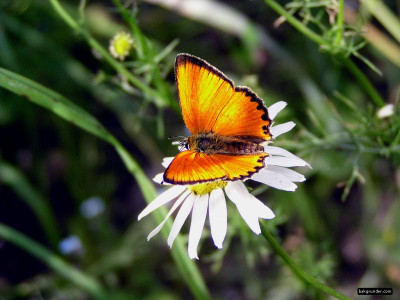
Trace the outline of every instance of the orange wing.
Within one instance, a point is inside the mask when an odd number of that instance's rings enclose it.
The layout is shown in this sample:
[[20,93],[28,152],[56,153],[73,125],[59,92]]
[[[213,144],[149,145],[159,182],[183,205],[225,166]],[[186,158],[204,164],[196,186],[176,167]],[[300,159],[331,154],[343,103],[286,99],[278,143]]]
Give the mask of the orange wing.
[[252,137],[258,142],[266,141],[271,139],[270,130],[271,121],[268,116],[268,112],[261,99],[247,87],[234,87],[232,82],[220,71],[202,59],[186,54],[179,54],[176,59],[175,64],[175,73],[179,96],[182,114],[186,125],[192,134],[213,132],[220,135],[229,136],[241,136]]
[[191,150],[187,150],[179,153],[174,159],[164,173],[164,181],[173,184],[192,184],[217,180],[228,180],[232,181],[246,178],[260,169],[264,167],[264,158],[269,155],[265,153],[258,155],[245,155],[237,156],[220,154],[208,155]]

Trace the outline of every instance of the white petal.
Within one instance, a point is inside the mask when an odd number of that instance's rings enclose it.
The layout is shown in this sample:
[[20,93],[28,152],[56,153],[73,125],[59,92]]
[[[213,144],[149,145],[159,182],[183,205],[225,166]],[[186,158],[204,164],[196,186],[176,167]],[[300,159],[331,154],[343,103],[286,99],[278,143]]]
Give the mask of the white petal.
[[[294,159],[299,161],[299,163],[302,162],[299,166],[306,166],[310,168],[311,168],[311,165],[306,162],[290,152],[282,148],[274,146],[264,146],[264,151],[269,154],[274,155],[284,156],[285,157]],[[271,158],[267,158],[267,160],[269,159]]]
[[163,160],[162,165],[163,167],[168,168],[168,167],[171,163],[174,158],[175,157],[165,157]]
[[156,209],[177,197],[178,196],[186,189],[186,186],[180,186],[176,185],[169,189],[164,192],[157,197],[139,214],[138,219],[139,220],[150,213],[151,212]]
[[191,211],[193,206],[194,200],[195,198],[193,194],[190,194],[186,199],[182,205],[176,217],[167,240],[168,245],[171,247],[175,239],[182,227],[184,223]]
[[[284,176],[288,179],[293,182],[302,182],[306,180],[306,178],[301,174],[297,172],[287,168],[272,165],[268,165],[270,166],[267,166],[267,170],[280,174]],[[260,173],[263,172],[263,168],[260,172]]]
[[244,220],[248,225],[253,232],[257,234],[261,233],[257,212],[251,207],[249,207],[248,203],[251,198],[249,193],[244,185],[240,180],[235,182],[229,182],[225,188],[226,193],[231,201],[235,204],[240,214]]
[[190,259],[194,259],[194,258],[198,259],[197,253],[197,249],[202,233],[204,226],[207,213],[208,205],[208,200],[209,194],[199,196],[195,197],[192,215],[192,219],[189,233],[188,242],[188,252]]
[[381,119],[389,117],[393,115],[394,113],[394,105],[392,104],[388,104],[384,106],[377,111],[377,117]]
[[272,157],[267,157],[266,161],[266,165],[274,165],[284,167],[293,167],[306,166],[306,164],[303,160],[284,157],[274,156],[270,156]]
[[278,101],[280,102],[275,103],[268,108],[268,114],[271,120],[275,120],[274,119],[278,113],[286,107],[287,103],[283,101]]
[[163,173],[160,173],[156,175],[155,176],[153,179],[153,181],[159,184],[164,184],[169,185],[168,183],[164,183],[163,180]]
[[171,215],[179,206],[186,198],[190,193],[189,189],[188,191],[186,191],[177,199],[167,215],[163,221],[148,235],[147,239],[148,241],[159,232],[164,225],[165,223]]
[[214,243],[217,248],[222,248],[222,244],[225,238],[227,231],[227,208],[224,194],[222,189],[216,189],[211,192],[209,200],[209,214],[211,233]]
[[250,198],[249,205],[253,207],[259,218],[268,219],[273,219],[275,216],[272,210],[258,199],[252,195],[250,193]]
[[274,188],[286,191],[295,191],[297,187],[296,185],[284,176],[280,174],[269,171],[269,170],[264,169],[258,173],[257,173],[252,176],[251,179],[268,185]]
[[271,133],[274,138],[275,138],[291,130],[296,124],[292,121],[285,123],[274,126],[271,127]]

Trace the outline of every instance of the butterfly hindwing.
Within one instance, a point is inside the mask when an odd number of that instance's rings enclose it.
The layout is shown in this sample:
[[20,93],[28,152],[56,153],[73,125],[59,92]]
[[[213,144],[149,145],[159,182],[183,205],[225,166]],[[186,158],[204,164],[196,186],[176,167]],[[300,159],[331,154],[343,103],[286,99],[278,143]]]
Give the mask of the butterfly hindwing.
[[243,179],[256,172],[260,169],[264,167],[264,160],[268,155],[264,153],[257,155],[242,155],[238,156],[221,154],[206,155],[206,154],[191,150],[187,150],[179,153],[174,159],[164,173],[164,181],[173,184],[192,184],[217,180],[227,180],[231,181],[236,180]]

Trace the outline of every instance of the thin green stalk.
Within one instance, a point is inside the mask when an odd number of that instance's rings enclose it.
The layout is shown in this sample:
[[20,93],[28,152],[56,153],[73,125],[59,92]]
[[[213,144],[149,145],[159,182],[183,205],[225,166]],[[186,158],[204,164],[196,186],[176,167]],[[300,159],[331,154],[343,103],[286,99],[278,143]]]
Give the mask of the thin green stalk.
[[396,39],[399,44],[400,42],[400,22],[399,18],[395,15],[387,8],[382,0],[376,1],[378,0],[364,0],[360,2],[362,2],[368,10],[386,29]]
[[264,237],[270,244],[275,253],[282,259],[298,278],[305,282],[310,284],[317,289],[330,295],[338,299],[343,300],[350,300],[352,299],[339,292],[323,284],[307,273],[298,265],[295,263],[274,238],[268,230],[263,222],[261,220],[260,224],[262,229],[262,234]]
[[73,29],[79,33],[83,33],[83,30],[79,25],[64,9],[60,4],[58,1],[56,1],[50,0],[50,1],[53,6],[53,7],[55,10],[66,23]]
[[[120,156],[128,170],[136,180],[147,203],[150,203],[157,195],[155,188],[139,165],[129,153],[121,144],[98,120],[75,104],[59,94],[31,80],[7,70],[0,68],[0,86],[23,97],[21,98],[28,100],[49,110],[55,114],[76,126],[112,144]],[[188,258],[182,238],[178,237],[175,241],[174,246],[171,250],[172,255],[184,281],[197,299],[210,299],[208,290],[195,263]],[[153,215],[159,224],[167,214],[166,208],[162,207],[154,212]],[[162,229],[162,233],[166,238],[173,224],[169,219]]]
[[[195,264],[189,259],[181,237],[179,235],[175,240],[174,245],[171,251],[174,260],[182,274],[182,276],[194,295],[198,299],[211,299],[208,290],[200,273]],[[115,139],[111,141],[129,171],[132,173],[140,187],[142,192],[148,203],[150,203],[155,198],[156,194],[154,187],[149,181],[143,171],[139,167],[125,148]],[[165,207],[161,207],[152,213],[157,223],[161,223],[164,219],[167,213]],[[164,225],[161,232],[166,240],[172,227],[172,223],[169,219]]]
[[393,147],[398,145],[400,141],[400,130],[396,135],[391,145]]
[[138,45],[137,48],[138,52],[137,52],[140,59],[143,59],[147,50],[146,43],[141,32],[136,23],[136,18],[135,20],[131,19],[134,17],[128,13],[127,9],[123,6],[119,0],[112,0],[114,4],[118,9],[125,21],[130,25],[131,29],[135,36],[137,40]]
[[[285,17],[288,22],[299,31],[321,46],[327,50],[331,50],[332,46],[322,37],[314,32],[287,12],[283,7],[273,0],[265,0],[263,1],[279,14]],[[339,53],[341,62],[350,70],[350,71],[362,86],[369,95],[375,104],[380,107],[384,106],[384,101],[369,80],[355,64],[348,58],[344,57]]]
[[[154,66],[153,73],[153,82],[156,89],[158,93],[158,97],[164,101],[159,106],[167,106],[172,108],[179,113],[179,107],[176,100],[172,96],[169,87],[165,82],[161,76],[159,68],[156,67],[159,61],[157,57],[153,57],[154,54],[149,50],[149,46],[146,40],[137,23],[136,14],[130,14],[127,10],[122,4],[120,0],[112,0],[114,4],[118,9],[124,19],[130,26],[136,41],[137,45],[136,47],[139,60],[146,61],[152,61]],[[168,47],[164,50],[170,51],[174,48]]]
[[280,15],[284,17],[289,23],[299,31],[321,46],[325,47],[330,48],[330,46],[328,42],[322,37],[307,27],[298,20],[292,15],[284,8],[274,0],[264,0],[264,2],[268,5]]
[[166,103],[165,99],[162,99],[157,92],[144,83],[110,55],[106,49],[99,43],[82,27],[70,16],[60,4],[58,0],[49,0],[55,10],[66,23],[74,30],[85,38],[90,46],[94,48],[103,58],[106,61],[118,72],[125,77],[136,87],[143,92],[151,97],[155,104],[158,106],[164,107]]
[[7,225],[0,223],[0,237],[6,241],[11,243],[23,249],[45,263],[50,268],[65,278],[89,293],[93,298],[103,300],[110,299],[108,298],[105,291],[99,283],[93,278],[73,267],[58,256],[41,245]]
[[[87,41],[90,46],[100,53],[104,60],[108,62],[115,70],[125,77],[136,87],[142,91],[146,94],[153,98],[153,102],[158,106],[165,107],[165,100],[160,97],[158,93],[147,85],[134,75],[128,70],[120,63],[112,57],[106,49],[92,37],[89,33],[86,32],[83,34]],[[52,1],[57,1],[55,0],[49,0]]]
[[339,0],[338,3],[338,9],[337,20],[336,25],[338,28],[335,40],[335,46],[339,48],[343,38],[343,32],[344,30],[343,26],[344,22],[344,0]]
[[48,201],[34,188],[22,172],[15,167],[2,161],[0,163],[0,183],[9,185],[14,191],[31,209],[38,219],[41,224],[44,231],[53,248],[56,249],[60,238],[60,233],[51,208]]
[[369,94],[370,97],[373,101],[378,107],[383,107],[385,104],[385,102],[375,88],[370,81],[361,70],[357,67],[353,61],[348,58],[344,57],[338,57],[339,59],[342,63],[353,75],[364,89],[367,94]]

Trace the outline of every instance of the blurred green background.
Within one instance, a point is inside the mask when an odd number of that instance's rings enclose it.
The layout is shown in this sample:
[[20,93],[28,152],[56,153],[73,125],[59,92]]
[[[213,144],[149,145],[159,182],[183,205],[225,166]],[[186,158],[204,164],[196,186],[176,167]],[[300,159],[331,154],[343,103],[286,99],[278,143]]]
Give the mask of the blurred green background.
[[[0,67],[30,79],[60,94],[95,117],[128,151],[150,179],[162,171],[161,158],[177,154],[167,137],[187,134],[179,109],[173,73],[174,59],[177,53],[186,52],[203,58],[221,70],[238,85],[250,86],[268,106],[283,99],[288,105],[275,121],[281,123],[292,120],[298,125],[294,129],[275,142],[311,163],[313,170],[299,169],[308,179],[293,193],[253,186],[255,195],[273,209],[277,217],[265,223],[294,261],[315,278],[351,297],[356,297],[357,287],[392,287],[394,295],[382,299],[397,299],[400,291],[400,117],[398,104],[400,84],[400,3],[396,1],[241,1],[76,1],[2,0],[0,4]],[[0,93],[0,222],[26,235],[98,282],[114,299],[190,299],[194,296],[178,271],[164,238],[160,234],[147,243],[146,236],[158,224],[150,217],[138,222],[136,217],[146,205],[142,187],[128,171],[112,145],[76,126],[78,122],[67,122],[53,113],[10,91],[14,88],[2,77]],[[212,297],[218,299],[328,299],[327,295],[298,279],[272,251],[264,238],[252,234],[230,203],[228,234],[221,251],[214,247],[207,228],[204,232],[197,265]],[[0,299],[90,299],[94,295],[68,279],[27,249],[22,250],[0,234]],[[100,51],[108,49],[110,38],[123,29],[134,37],[134,49],[126,61],[118,61]],[[390,115],[382,118],[377,111],[387,104],[393,105]],[[72,18],[72,23],[56,8],[59,3]],[[279,3],[289,15],[285,18],[279,15]],[[314,32],[317,37],[304,32],[304,28]],[[363,299],[381,299],[377,297],[359,296]],[[187,225],[181,234],[186,239]],[[290,16],[299,22],[291,23]]]

